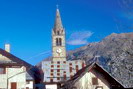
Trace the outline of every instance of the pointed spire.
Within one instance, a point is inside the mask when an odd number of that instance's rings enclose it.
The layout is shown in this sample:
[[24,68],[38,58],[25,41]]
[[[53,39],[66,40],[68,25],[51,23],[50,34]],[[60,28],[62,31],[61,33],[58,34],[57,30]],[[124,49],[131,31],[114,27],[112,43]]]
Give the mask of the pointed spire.
[[57,4],[56,15],[54,27],[54,30],[59,30],[63,29],[62,23],[59,10],[58,7],[58,6]]

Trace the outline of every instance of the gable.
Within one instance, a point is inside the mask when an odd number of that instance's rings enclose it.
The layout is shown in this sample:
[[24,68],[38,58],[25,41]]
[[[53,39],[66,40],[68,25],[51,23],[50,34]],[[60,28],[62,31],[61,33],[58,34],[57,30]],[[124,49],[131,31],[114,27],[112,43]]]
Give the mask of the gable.
[[9,64],[9,63],[13,64],[11,63],[15,64],[22,65],[26,67],[28,69],[32,67],[33,66],[28,63],[17,57],[10,53],[5,51],[6,50],[0,49],[0,64]]
[[[79,81],[83,79],[81,78],[89,80],[86,78],[84,78],[85,75],[89,73],[91,73],[92,75],[96,75],[94,76],[99,78],[100,81],[101,79],[101,82],[105,83],[107,87],[108,86],[110,85],[110,87],[125,88],[121,85],[123,84],[121,84],[113,77],[104,69],[101,67],[100,66],[100,65],[96,63],[91,63],[93,64],[88,65],[80,70],[74,75],[72,79],[66,82],[63,86],[64,87],[71,87],[72,89],[73,85],[74,85]],[[88,76],[90,77],[89,74]]]
[[102,87],[104,89],[110,89],[110,86],[108,81],[105,80],[107,79],[102,78],[102,75],[101,77],[97,76],[92,72],[86,72],[74,85],[74,87],[79,87],[76,89],[81,89],[79,88],[86,89],[96,89],[96,87]]
[[7,57],[2,55],[1,53],[0,55],[0,63],[7,63],[14,62],[12,60]]

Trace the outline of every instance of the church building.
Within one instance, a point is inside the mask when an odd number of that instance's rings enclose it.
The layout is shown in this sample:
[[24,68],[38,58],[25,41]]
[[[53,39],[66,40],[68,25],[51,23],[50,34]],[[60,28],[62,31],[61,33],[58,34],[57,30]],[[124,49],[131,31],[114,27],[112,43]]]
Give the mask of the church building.
[[44,60],[39,67],[39,68],[42,72],[42,80],[45,85],[46,89],[60,89],[60,87],[63,83],[72,78],[72,76],[78,72],[78,70],[83,69],[81,68],[85,67],[85,62],[81,60],[69,61],[67,61],[66,56],[66,51],[65,34],[65,29],[63,27],[60,14],[59,10],[57,7],[56,12],[55,22],[52,32],[52,60],[48,61],[46,61]]

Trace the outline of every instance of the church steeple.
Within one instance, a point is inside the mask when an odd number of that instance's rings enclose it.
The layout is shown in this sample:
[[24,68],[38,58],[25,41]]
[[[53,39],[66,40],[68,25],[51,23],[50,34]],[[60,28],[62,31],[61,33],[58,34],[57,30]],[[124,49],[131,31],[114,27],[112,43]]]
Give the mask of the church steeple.
[[55,20],[54,29],[52,29],[57,31],[58,30],[62,30],[63,28],[63,27],[60,15],[59,9],[57,7],[56,12],[56,16]]
[[52,47],[53,61],[66,61],[66,54],[65,39],[65,31],[63,27],[60,15],[59,9],[57,7],[56,12],[56,14],[54,27],[52,33]]

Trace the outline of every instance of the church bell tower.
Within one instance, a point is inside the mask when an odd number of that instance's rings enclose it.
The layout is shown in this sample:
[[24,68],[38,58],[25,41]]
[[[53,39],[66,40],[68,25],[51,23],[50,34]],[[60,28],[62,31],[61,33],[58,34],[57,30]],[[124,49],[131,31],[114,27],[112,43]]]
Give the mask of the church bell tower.
[[66,61],[66,53],[65,38],[65,31],[63,27],[60,15],[59,9],[57,7],[56,14],[56,15],[54,27],[52,31],[52,54],[53,56],[52,61]]

